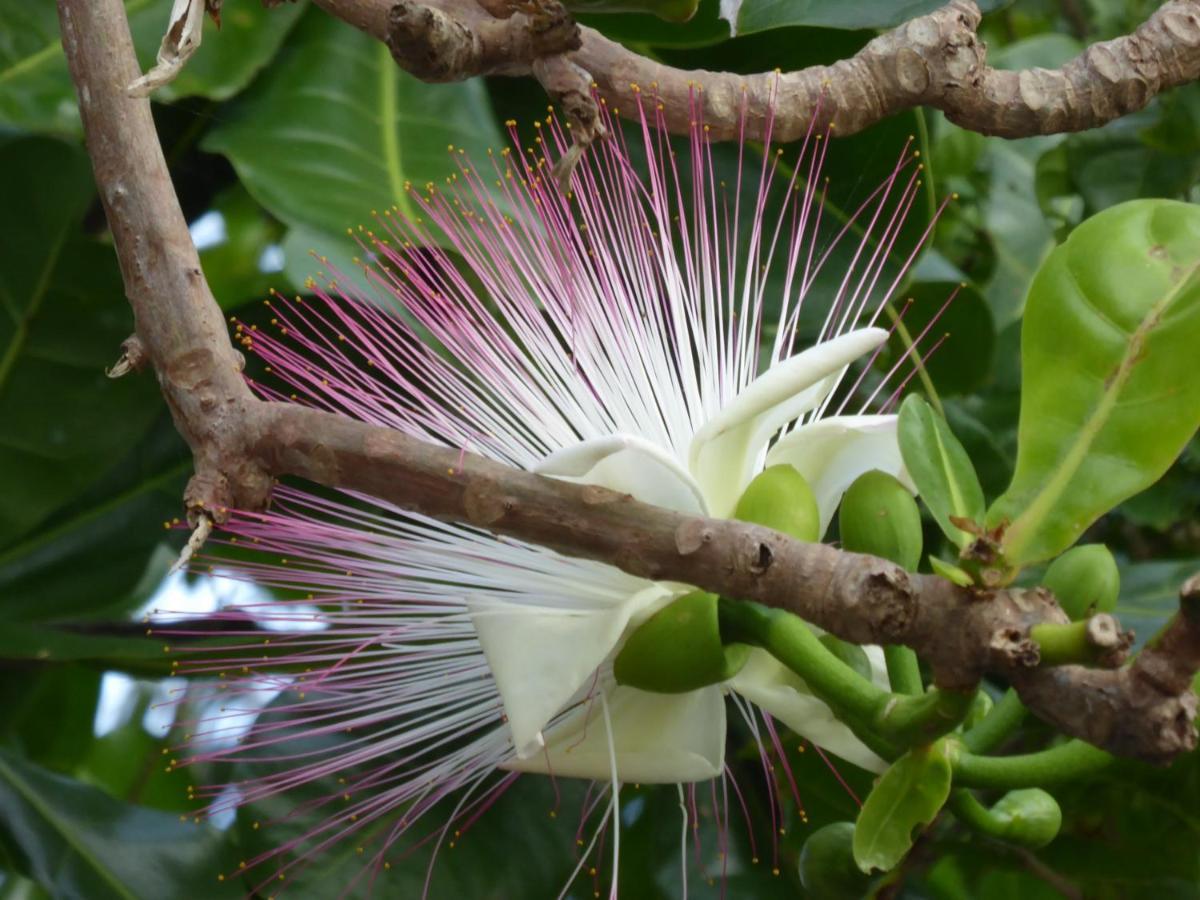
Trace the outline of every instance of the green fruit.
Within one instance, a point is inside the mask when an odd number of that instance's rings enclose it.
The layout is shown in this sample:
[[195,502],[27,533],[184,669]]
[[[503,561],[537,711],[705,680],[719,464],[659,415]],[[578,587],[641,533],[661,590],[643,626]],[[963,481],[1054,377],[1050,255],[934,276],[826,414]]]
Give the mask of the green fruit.
[[723,645],[719,628],[717,595],[695,591],[679,597],[653,615],[632,633],[614,660],[613,671],[617,683],[656,693],[683,693],[728,680],[740,670],[749,655],[749,648],[741,644]]
[[799,861],[799,873],[802,886],[813,897],[822,900],[861,900],[866,894],[872,879],[859,870],[854,860],[852,848],[855,825],[849,822],[837,822],[818,829],[804,842]]
[[1111,612],[1116,606],[1120,588],[1120,576],[1114,557],[1105,545],[1098,544],[1076,546],[1065,552],[1051,563],[1043,579],[1043,585],[1055,594],[1061,607],[1072,620],[1079,620],[1100,612]]
[[1053,797],[1045,791],[1037,788],[1009,791],[988,812],[1001,826],[1003,839],[1031,848],[1040,848],[1050,843],[1057,835],[1062,823],[1061,809]]
[[920,512],[911,494],[893,475],[877,470],[872,470],[860,476],[846,491],[839,510],[839,524],[843,549],[869,554],[890,560],[910,571],[915,571],[920,561],[923,544]]
[[752,480],[738,502],[734,515],[735,519],[765,526],[787,534],[801,541],[814,542],[820,539],[820,516],[815,496],[807,481],[794,466],[782,464],[767,468]]

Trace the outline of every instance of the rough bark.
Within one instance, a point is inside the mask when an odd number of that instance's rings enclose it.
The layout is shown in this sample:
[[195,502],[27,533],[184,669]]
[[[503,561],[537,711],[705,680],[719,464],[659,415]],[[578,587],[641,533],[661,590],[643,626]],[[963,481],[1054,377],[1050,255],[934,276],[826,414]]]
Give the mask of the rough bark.
[[[598,93],[613,109],[633,112],[641,94],[649,93],[663,102],[667,128],[686,134],[693,116],[692,97],[716,140],[738,136],[744,109],[747,134],[760,137],[769,125],[776,140],[801,138],[815,117],[819,128],[828,124],[841,134],[855,133],[888,116],[921,105],[941,109],[952,122],[981,133],[1011,138],[1091,129],[1143,107],[1159,92],[1200,78],[1200,0],[1169,0],[1132,34],[1092,46],[1059,69],[997,70],[986,65],[986,48],[976,35],[981,13],[971,0],[956,0],[879,36],[846,61],[784,73],[768,72],[748,75],[673,68],[638,55],[587,27],[579,30],[582,45],[564,58],[591,75]],[[400,64],[421,78],[418,50],[390,29],[389,18],[395,10],[421,7],[458,26],[450,40],[457,54],[482,41],[498,63],[490,69],[473,61],[456,71],[440,71],[437,80],[461,79],[483,73],[511,75],[531,74],[534,60],[546,55],[531,48],[529,19],[521,12],[499,20],[471,0],[315,0],[326,11],[390,44]],[[535,72],[552,96],[559,92],[556,80]],[[447,53],[447,29],[439,30],[439,52]]]

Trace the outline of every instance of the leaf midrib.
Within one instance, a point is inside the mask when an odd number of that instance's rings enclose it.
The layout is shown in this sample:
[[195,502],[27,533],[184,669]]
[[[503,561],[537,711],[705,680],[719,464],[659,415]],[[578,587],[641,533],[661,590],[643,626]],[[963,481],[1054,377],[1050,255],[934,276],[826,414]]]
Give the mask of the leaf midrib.
[[70,829],[66,827],[42,801],[39,795],[0,757],[0,773],[22,797],[62,838],[64,842],[111,886],[118,896],[132,900],[138,900],[137,895],[129,893],[116,874],[105,868],[86,846],[81,843]]
[[409,204],[404,187],[403,169],[397,130],[397,78],[396,69],[386,45],[379,44],[376,51],[378,59],[380,103],[379,121],[384,165],[393,202],[407,213]]
[[[36,51],[18,60],[6,69],[0,70],[0,84],[19,76],[26,71],[37,67],[47,60],[55,58],[61,50],[61,41],[52,41]],[[127,16],[130,16],[151,4],[152,0],[130,0],[125,5]]]
[[4,390],[8,378],[27,339],[31,323],[38,313],[49,289],[50,282],[66,240],[68,231],[73,223],[68,221],[62,227],[50,246],[45,265],[39,276],[31,298],[15,327],[12,338],[0,362],[0,395]]
[[1129,337],[1115,374],[1085,423],[1080,429],[1062,461],[1008,528],[1004,542],[1006,555],[1011,559],[1019,559],[1023,548],[1036,532],[1036,527],[1062,495],[1083,463],[1093,442],[1104,427],[1117,403],[1117,398],[1131,376],[1147,337],[1160,322],[1173,302],[1187,289],[1200,271],[1200,263],[1192,266],[1164,296],[1153,305]]

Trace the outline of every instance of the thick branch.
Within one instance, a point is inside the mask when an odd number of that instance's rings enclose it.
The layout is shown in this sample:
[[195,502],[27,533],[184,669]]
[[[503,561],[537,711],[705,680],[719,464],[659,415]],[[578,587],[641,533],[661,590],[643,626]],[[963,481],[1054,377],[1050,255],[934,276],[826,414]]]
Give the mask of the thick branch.
[[[782,74],[771,72],[747,75],[673,68],[640,56],[588,28],[580,29],[582,47],[565,57],[588,73],[611,108],[633,113],[643,90],[663,100],[667,128],[685,134],[691,125],[693,94],[716,140],[738,135],[743,109],[748,135],[762,137],[769,120],[777,141],[802,137],[815,117],[819,128],[830,124],[840,133],[851,134],[904,110],[923,105],[942,109],[951,121],[975,131],[1012,138],[1090,129],[1144,107],[1159,92],[1200,78],[1200,0],[1169,0],[1131,35],[1094,45],[1059,69],[999,70],[986,66],[986,48],[976,35],[981,13],[971,0],[954,0],[944,7],[878,36],[850,59]],[[457,73],[440,72],[437,81],[483,74],[528,74],[537,55],[530,50],[529,21],[520,13],[500,21],[469,0],[315,0],[322,8],[391,45],[401,64],[421,77],[411,65],[412,42],[398,48],[396,31],[389,29],[389,10],[424,8],[456,23],[459,48],[486,43],[493,66],[467,65]]]
[[[227,505],[260,510],[267,502],[272,475],[296,475],[330,486],[353,488],[436,517],[455,520],[608,564],[647,578],[683,581],[720,594],[785,608],[852,642],[910,645],[930,663],[941,687],[972,686],[986,670],[1010,677],[1033,710],[1073,735],[1126,754],[1158,761],[1195,745],[1189,676],[1200,664],[1200,652],[1191,617],[1155,645],[1161,666],[1139,662],[1153,678],[1109,673],[1098,683],[1090,669],[1037,669],[1038,652],[1028,633],[1035,623],[1066,621],[1052,597],[1042,590],[972,593],[934,576],[909,574],[887,561],[797,541],[752,524],[680,515],[604,489],[560,482],[329,413],[254,399],[238,374],[240,364],[202,274],[166,169],[146,101],[127,98],[124,88],[137,69],[121,0],[59,0],[62,29],[99,187],[113,232],[142,347],[153,365],[178,426],[194,450],[197,472],[187,490],[190,508],[206,507],[219,522]],[[1082,717],[1071,710],[1089,704],[1102,713]]]
[[118,3],[65,2],[58,4],[63,45],[78,92],[80,112],[100,194],[117,249],[127,296],[134,311],[139,364],[144,357],[152,364],[177,427],[193,451],[195,472],[185,494],[190,514],[203,505],[260,507],[268,497],[271,478],[242,452],[242,426],[253,398],[241,377],[242,359],[229,342],[224,319],[210,292],[175,193],[152,120],[149,100],[126,97],[124,88],[140,75],[123,6]]
[[794,540],[770,529],[734,521],[691,516],[646,504],[606,489],[543,478],[473,454],[433,446],[400,433],[295,405],[270,403],[254,417],[256,451],[265,468],[325,484],[351,488],[440,519],[464,522],[580,557],[598,560],[650,579],[680,581],[719,594],[789,610],[837,636],[856,643],[906,644],[932,666],[939,687],[970,688],[986,671],[1010,678],[1032,711],[1069,734],[1114,752],[1156,761],[1167,760],[1195,746],[1195,698],[1180,678],[1200,667],[1200,641],[1185,655],[1175,643],[1160,642],[1162,656],[1174,664],[1175,680],[1143,678],[1146,652],[1130,670],[1106,671],[1073,666],[1040,669],[1038,647],[1028,634],[1037,623],[1068,621],[1050,593],[1042,589],[975,592],[933,575],[910,574],[888,561]]

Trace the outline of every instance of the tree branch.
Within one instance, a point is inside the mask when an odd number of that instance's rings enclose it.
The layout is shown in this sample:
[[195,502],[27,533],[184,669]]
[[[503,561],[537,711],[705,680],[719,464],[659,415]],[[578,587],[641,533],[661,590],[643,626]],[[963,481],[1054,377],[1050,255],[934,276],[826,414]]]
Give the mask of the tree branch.
[[[640,90],[651,91],[663,104],[667,128],[686,134],[693,116],[693,96],[715,140],[737,137],[744,110],[747,135],[760,138],[769,126],[777,142],[801,138],[815,117],[819,128],[830,125],[840,134],[852,134],[896,113],[922,105],[941,109],[954,123],[974,131],[1011,138],[1091,129],[1141,108],[1162,91],[1200,78],[1200,0],[1169,0],[1131,35],[1094,45],[1059,69],[997,70],[986,65],[986,47],[975,34],[981,15],[972,0],[953,0],[944,7],[878,36],[850,59],[782,74],[771,72],[748,75],[673,68],[638,55],[589,28],[579,28],[580,47],[562,57],[590,75],[600,96],[614,109],[634,112]],[[456,71],[440,71],[436,80],[462,79],[480,74],[536,74],[553,96],[558,84],[535,71],[534,61],[545,56],[530,42],[530,19],[521,12],[500,20],[470,0],[314,0],[323,9],[389,44],[400,66],[424,78],[411,31],[393,27],[398,10],[407,21],[421,8],[457,25],[451,43],[460,53],[476,45],[487,46],[491,66],[481,64],[477,55]],[[443,28],[438,51],[447,52]]]
[[439,518],[458,521],[616,566],[637,576],[681,581],[720,594],[787,609],[848,641],[908,645],[931,664],[940,687],[972,687],[986,671],[1010,678],[1032,710],[1068,733],[1121,753],[1157,761],[1170,758],[1195,745],[1195,700],[1184,676],[1200,667],[1200,640],[1189,616],[1155,646],[1161,666],[1138,662],[1130,675],[1071,667],[1037,669],[1038,647],[1028,634],[1035,623],[1067,621],[1051,595],[1042,589],[972,592],[935,576],[909,574],[888,561],[801,542],[752,524],[682,515],[597,487],[561,482],[330,413],[253,398],[239,374],[241,365],[201,270],[165,165],[146,100],[128,97],[124,89],[137,70],[122,0],[58,0],[64,45],[78,93],[87,141],[142,344],[180,431],[194,451],[196,470],[185,499],[195,519],[201,510],[219,523],[233,506],[252,511],[266,507],[273,476],[295,475],[329,486],[355,489]]

